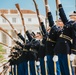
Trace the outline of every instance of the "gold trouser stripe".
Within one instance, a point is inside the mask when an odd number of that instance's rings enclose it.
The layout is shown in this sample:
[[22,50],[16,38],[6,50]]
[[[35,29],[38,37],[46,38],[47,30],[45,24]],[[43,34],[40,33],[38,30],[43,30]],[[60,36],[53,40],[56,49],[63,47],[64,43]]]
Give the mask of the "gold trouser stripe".
[[69,71],[70,75],[72,75],[72,72],[70,60],[70,56],[71,55],[67,54],[67,58],[68,62]]
[[12,68],[12,75],[14,75],[14,66],[10,68]]
[[37,71],[36,62],[35,60],[35,69],[36,75],[38,75]]
[[46,75],[48,75],[47,64],[47,60],[46,62],[47,57],[46,56],[44,57],[45,69]]
[[28,60],[28,75],[30,75],[30,64]]
[[17,64],[16,66],[16,75],[18,75]]
[[55,60],[54,62],[54,71],[55,75],[57,75],[56,64]]

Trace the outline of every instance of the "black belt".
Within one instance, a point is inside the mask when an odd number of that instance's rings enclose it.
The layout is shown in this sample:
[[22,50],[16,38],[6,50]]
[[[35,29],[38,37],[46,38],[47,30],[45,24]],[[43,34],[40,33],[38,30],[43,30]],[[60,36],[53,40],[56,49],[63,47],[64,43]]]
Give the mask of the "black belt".
[[39,53],[34,49],[30,48],[29,51],[36,53]]
[[75,52],[76,52],[76,49],[70,49]]
[[66,35],[62,34],[58,37],[60,37],[68,40],[72,43],[73,41],[73,39]]
[[52,43],[56,43],[56,41],[51,40],[53,39],[47,38],[47,41],[54,42]]

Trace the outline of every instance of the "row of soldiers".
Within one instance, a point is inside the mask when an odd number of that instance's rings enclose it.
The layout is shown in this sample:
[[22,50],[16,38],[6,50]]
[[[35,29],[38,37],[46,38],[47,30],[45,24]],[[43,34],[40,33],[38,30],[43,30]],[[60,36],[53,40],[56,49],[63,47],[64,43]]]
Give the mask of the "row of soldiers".
[[[35,0],[33,0],[33,1],[35,5],[36,10],[38,19],[39,21],[40,27],[40,31],[42,32],[38,32],[36,35],[33,31],[31,34],[28,30],[26,31],[24,24],[24,19],[19,7],[17,3],[16,5],[21,15],[22,21],[24,28],[25,33],[28,39],[29,40],[25,40],[25,39],[21,34],[16,31],[12,25],[6,18],[2,13],[1,16],[5,18],[10,24],[18,36],[23,42],[17,41],[11,37],[12,36],[8,34],[8,36],[10,36],[14,41],[16,43],[14,47],[12,47],[10,56],[8,56],[12,58],[7,62],[10,62],[9,66],[10,64],[11,72],[10,70],[9,75],[74,75],[74,70],[72,66],[72,61],[74,60],[76,52],[76,21],[75,23],[76,17],[76,13],[74,10],[73,14],[70,15],[70,20],[67,19],[65,12],[60,1],[61,0],[56,0],[57,12],[59,13],[60,19],[55,22],[54,23],[53,17],[48,4],[47,0],[45,0],[45,7],[47,10],[46,15],[47,13],[47,17],[49,24],[50,29],[48,30],[46,30],[42,17],[41,17]],[[7,70],[6,64],[8,63],[4,64],[3,63],[4,69],[1,73],[1,75],[3,71],[5,72],[6,68]],[[1,28],[0,28],[3,32],[7,34],[7,32]],[[61,25],[63,26],[60,26]]]

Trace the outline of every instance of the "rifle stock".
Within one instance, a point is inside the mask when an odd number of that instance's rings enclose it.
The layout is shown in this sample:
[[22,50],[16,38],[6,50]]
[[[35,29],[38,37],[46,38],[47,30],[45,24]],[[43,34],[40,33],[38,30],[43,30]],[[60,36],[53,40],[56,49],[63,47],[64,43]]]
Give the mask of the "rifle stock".
[[24,32],[26,32],[26,29],[23,16],[22,12],[21,12],[19,4],[15,4],[15,5],[19,12],[21,17],[23,26],[24,28]]
[[2,67],[10,62],[5,62],[7,63],[2,64],[0,67]]
[[44,0],[45,7],[46,15],[46,19],[47,17],[48,9],[46,5],[48,5],[48,0]]
[[10,46],[8,46],[8,45],[1,42],[0,43],[1,44],[9,48],[13,48]]
[[4,33],[8,35],[15,43],[21,46],[22,44],[18,41],[15,40],[11,35],[6,32],[8,31],[6,31],[2,28],[0,26],[0,30]]
[[56,0],[56,20],[58,23],[58,2],[59,4],[58,0]]
[[0,26],[0,30],[6,34],[12,39],[13,39],[11,35],[6,32],[8,31],[6,31],[2,28]]
[[7,19],[7,21],[15,32],[17,35],[18,33],[10,22],[5,16],[6,15],[2,14],[1,15],[6,21]]
[[38,7],[35,0],[33,0],[35,7],[37,14],[38,19],[40,27],[39,25],[39,28],[41,33],[43,36],[43,32],[41,28],[42,23],[41,25],[42,19],[40,18],[40,14],[38,8]]
[[37,15],[39,22],[40,26],[41,24],[40,23],[41,21],[39,16],[40,14],[38,8],[38,6],[35,0],[33,0],[35,7]]
[[58,6],[59,2],[60,1],[56,0],[56,7],[58,10]]
[[24,37],[19,33],[17,31],[10,22],[5,16],[6,15],[2,14],[1,15],[6,21],[7,19],[7,21],[10,25],[13,30],[20,39],[23,40],[24,43]]

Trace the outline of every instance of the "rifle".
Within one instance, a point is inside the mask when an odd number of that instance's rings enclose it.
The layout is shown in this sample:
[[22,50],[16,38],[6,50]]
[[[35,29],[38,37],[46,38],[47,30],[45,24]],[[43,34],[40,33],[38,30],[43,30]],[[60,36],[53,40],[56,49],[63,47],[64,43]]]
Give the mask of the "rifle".
[[20,42],[15,40],[11,35],[7,33],[4,29],[0,27],[0,30],[4,33],[8,35],[15,43],[22,47],[24,46],[20,43]]
[[48,9],[46,5],[48,5],[48,0],[44,0],[45,7],[46,15],[46,19],[47,17]]
[[58,23],[58,2],[59,4],[58,0],[56,0],[56,20]]
[[2,67],[10,62],[5,62],[7,63],[2,64],[0,67]]
[[41,21],[40,14],[38,8],[38,6],[35,0],[33,0],[35,7],[38,19],[40,27],[39,25],[39,28],[42,35],[44,34],[41,28]]
[[8,45],[1,42],[0,43],[1,44],[9,48],[13,48],[10,46],[8,46]]
[[2,14],[1,15],[6,21],[7,19],[7,21],[15,32],[17,35],[18,33],[11,23],[10,22],[5,16],[6,15]]
[[1,15],[6,21],[7,19],[7,21],[16,34],[22,41],[23,39],[23,43],[25,41],[24,37],[20,34],[22,33],[18,33],[17,31],[10,22],[5,16],[6,15],[2,14]]
[[47,30],[47,18],[48,14],[47,16],[48,10],[48,9],[46,5],[48,5],[48,0],[44,0],[45,7],[46,15],[45,21],[46,27]]
[[10,68],[6,65],[4,65],[3,68],[2,73],[1,71],[0,75],[6,75],[7,74],[7,70]]
[[21,12],[19,4],[15,4],[15,5],[19,12],[22,20],[22,23],[24,28],[24,32],[26,32],[26,30],[24,20],[22,12]]
[[3,66],[3,69],[1,73],[0,71],[0,75],[6,75],[7,71],[9,68],[8,66]]
[[38,6],[35,0],[33,0],[35,7],[37,15],[39,22],[40,26],[41,25],[40,21],[41,22],[39,15],[40,15],[38,8]]
[[[25,27],[25,22],[24,21],[23,15],[20,9],[20,7],[19,4],[15,4],[15,5],[18,11],[19,11],[22,21],[22,24],[24,28],[24,31],[26,33],[26,27]],[[24,35],[25,36],[25,40],[26,40],[26,36]],[[26,42],[26,41],[25,42]]]

